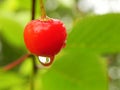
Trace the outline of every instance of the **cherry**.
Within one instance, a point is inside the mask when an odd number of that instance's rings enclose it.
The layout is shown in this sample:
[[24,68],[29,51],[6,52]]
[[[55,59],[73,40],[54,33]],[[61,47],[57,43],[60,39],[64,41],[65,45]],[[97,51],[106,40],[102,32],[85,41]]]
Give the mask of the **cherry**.
[[61,49],[65,44],[67,33],[66,34],[66,29],[64,25],[61,21],[57,19],[53,19],[49,18],[50,19],[44,19],[46,20],[41,19],[33,20],[29,22],[26,26],[24,30],[24,41],[26,45],[26,46],[30,52],[38,56],[42,56],[49,57],[56,55]]

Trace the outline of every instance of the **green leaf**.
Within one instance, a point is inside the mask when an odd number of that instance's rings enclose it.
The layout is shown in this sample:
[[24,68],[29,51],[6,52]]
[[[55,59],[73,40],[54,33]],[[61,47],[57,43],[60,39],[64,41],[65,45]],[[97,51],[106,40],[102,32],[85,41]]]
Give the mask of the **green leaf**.
[[32,68],[33,62],[32,64],[32,59],[28,58],[20,65],[20,67],[19,72],[24,76],[29,76],[31,73],[33,69]]
[[5,89],[10,90],[11,90],[12,87],[17,86],[22,86],[24,82],[24,79],[20,78],[20,76],[15,73],[11,72],[6,72],[8,73],[4,72],[5,73],[1,72],[0,73],[0,82],[1,80],[0,86],[0,90],[5,90],[3,89],[7,90]]
[[49,69],[47,73],[44,74],[42,78],[43,86],[43,90],[89,90],[106,90],[108,89],[107,70],[106,62],[101,55],[102,54],[107,53],[111,53],[115,52],[120,51],[120,46],[119,48],[120,42],[119,38],[120,38],[119,32],[120,33],[119,29],[120,27],[119,22],[120,18],[120,14],[109,14],[107,15],[99,16],[87,17],[77,22],[76,23],[72,31],[68,37],[68,39],[67,48],[62,52],[60,58],[59,56],[53,66]]
[[1,14],[0,19],[0,50],[1,48],[0,53],[0,65],[5,65],[12,62],[13,61],[17,59],[22,56],[22,55],[26,53],[25,48],[24,42],[23,39],[23,29],[22,25],[15,20],[10,18],[6,16],[2,16]]
[[75,25],[72,31],[69,36],[68,45],[69,43],[71,47],[79,47],[83,49],[88,48],[86,49],[90,50],[104,54],[102,53],[112,53],[119,52],[120,50],[120,38],[119,40],[120,36],[120,14],[107,14],[109,15],[105,15],[97,16],[87,17],[83,19],[78,21]]
[[48,72],[44,74],[42,78],[43,82],[43,90],[107,90],[107,79],[106,68],[105,61],[100,57],[96,54],[90,51],[84,50],[81,51],[79,48],[65,48],[67,49],[63,52],[62,56],[57,59],[54,64],[49,70]]
[[23,34],[23,29],[22,25],[13,19],[12,19],[8,17],[3,16],[5,17],[1,16],[0,16],[0,35],[4,37],[9,44],[19,47],[23,47],[22,48],[24,47]]

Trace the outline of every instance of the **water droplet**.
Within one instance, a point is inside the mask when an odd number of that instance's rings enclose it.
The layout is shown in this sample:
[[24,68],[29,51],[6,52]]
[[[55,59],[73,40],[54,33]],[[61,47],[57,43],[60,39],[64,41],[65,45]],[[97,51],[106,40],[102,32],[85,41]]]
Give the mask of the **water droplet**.
[[52,63],[54,59],[54,56],[48,57],[38,56],[38,58],[40,62],[43,66],[50,66]]

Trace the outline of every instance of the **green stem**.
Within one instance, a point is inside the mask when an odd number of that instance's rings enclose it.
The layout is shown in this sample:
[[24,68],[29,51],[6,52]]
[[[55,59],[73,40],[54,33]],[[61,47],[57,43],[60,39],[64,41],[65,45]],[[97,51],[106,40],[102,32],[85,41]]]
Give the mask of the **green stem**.
[[46,17],[46,13],[45,8],[43,2],[43,0],[40,0],[40,5],[41,15],[41,19],[45,19]]

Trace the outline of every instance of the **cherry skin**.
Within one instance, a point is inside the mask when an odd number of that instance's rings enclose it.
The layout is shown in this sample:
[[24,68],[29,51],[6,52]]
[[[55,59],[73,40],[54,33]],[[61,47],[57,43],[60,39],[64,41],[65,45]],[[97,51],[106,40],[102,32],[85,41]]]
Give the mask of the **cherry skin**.
[[41,19],[36,19],[38,20],[33,20],[27,24],[24,30],[24,41],[28,50],[33,54],[38,55],[36,56],[41,56],[50,57],[56,55],[62,48],[65,44],[66,39],[67,35],[65,26],[64,25],[60,20],[54,19],[43,20]]

